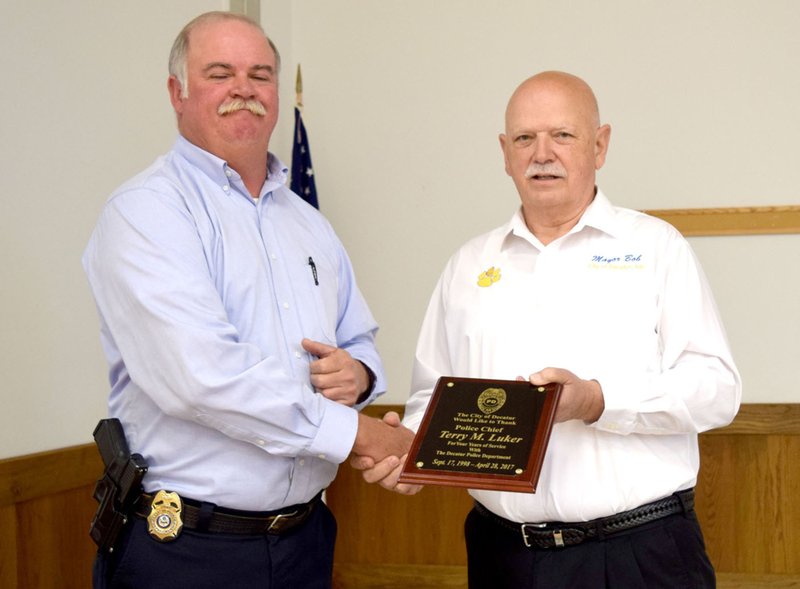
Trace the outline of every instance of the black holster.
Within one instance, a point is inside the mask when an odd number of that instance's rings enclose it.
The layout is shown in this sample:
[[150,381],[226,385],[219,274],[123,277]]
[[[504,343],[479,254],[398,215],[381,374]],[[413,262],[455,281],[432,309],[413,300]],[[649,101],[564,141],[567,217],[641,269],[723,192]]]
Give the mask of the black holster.
[[97,481],[93,496],[100,503],[90,526],[90,535],[101,552],[113,552],[118,537],[133,510],[134,503],[142,492],[141,482],[148,468],[146,461],[140,454],[130,454],[121,423],[117,418],[100,420],[93,433],[95,441],[105,466],[103,476]]

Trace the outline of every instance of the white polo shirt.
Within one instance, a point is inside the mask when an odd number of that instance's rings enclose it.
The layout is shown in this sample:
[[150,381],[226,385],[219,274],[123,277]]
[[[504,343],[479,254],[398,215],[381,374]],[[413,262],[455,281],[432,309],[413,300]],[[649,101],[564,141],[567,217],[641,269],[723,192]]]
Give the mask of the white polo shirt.
[[602,386],[606,410],[592,426],[576,420],[554,425],[536,494],[470,490],[471,494],[493,512],[518,522],[585,521],[630,509],[695,485],[699,464],[697,433],[728,424],[738,412],[742,386],[709,285],[688,243],[670,224],[636,211],[615,207],[599,190],[593,202],[570,233],[545,246],[527,229],[520,209],[506,225],[466,243],[449,261],[433,293],[419,337],[405,424],[417,429],[437,379],[442,375],[506,379],[525,377],[545,367],[565,368],[583,379],[596,379]]

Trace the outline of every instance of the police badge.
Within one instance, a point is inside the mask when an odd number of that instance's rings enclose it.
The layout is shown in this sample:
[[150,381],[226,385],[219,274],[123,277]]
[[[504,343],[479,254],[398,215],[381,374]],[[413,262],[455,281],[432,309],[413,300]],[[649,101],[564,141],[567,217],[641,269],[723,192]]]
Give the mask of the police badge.
[[151,511],[147,518],[148,524],[148,532],[153,538],[161,542],[169,542],[175,540],[181,532],[183,525],[181,517],[182,507],[182,501],[180,497],[177,493],[159,490],[153,499],[151,505]]
[[502,408],[506,401],[506,393],[504,389],[500,388],[486,388],[479,396],[477,402],[478,408],[485,414],[492,414]]

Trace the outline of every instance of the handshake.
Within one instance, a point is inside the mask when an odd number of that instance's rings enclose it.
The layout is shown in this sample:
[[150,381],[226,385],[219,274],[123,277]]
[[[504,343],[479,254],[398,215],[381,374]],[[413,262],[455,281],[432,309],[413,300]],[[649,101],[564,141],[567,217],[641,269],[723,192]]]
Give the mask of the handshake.
[[414,437],[414,432],[401,424],[399,415],[395,412],[389,412],[380,420],[359,413],[359,425],[350,462],[352,467],[361,471],[365,482],[376,483],[389,490],[408,495],[416,494],[423,486],[398,483],[398,479]]

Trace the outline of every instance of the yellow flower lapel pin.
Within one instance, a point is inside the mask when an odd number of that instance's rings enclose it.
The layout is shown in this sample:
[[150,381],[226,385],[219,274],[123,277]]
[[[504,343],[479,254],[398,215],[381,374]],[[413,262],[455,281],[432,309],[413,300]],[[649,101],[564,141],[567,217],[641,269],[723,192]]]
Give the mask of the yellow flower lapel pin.
[[493,266],[488,269],[479,275],[477,283],[479,287],[488,287],[500,280],[501,276],[500,268],[496,268]]

